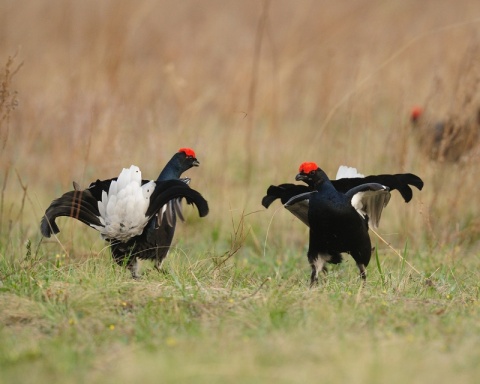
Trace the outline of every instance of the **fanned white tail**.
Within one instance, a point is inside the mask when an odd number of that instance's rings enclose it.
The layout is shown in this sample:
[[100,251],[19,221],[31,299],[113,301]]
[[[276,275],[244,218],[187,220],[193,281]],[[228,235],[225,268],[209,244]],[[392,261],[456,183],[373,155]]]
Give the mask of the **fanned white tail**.
[[155,182],[151,181],[141,186],[142,179],[140,169],[136,166],[132,165],[129,169],[124,168],[116,180],[111,182],[108,193],[105,191],[102,192],[102,200],[98,202],[99,219],[103,226],[91,225],[100,232],[103,238],[108,239],[115,239],[121,241],[128,241],[130,238],[141,234],[149,218],[145,215],[150,203],[150,197],[154,190],[155,186]]
[[342,165],[343,166],[340,166],[337,172],[336,179],[349,178],[363,178],[366,176],[365,175],[358,173],[357,169],[353,167],[350,167]]

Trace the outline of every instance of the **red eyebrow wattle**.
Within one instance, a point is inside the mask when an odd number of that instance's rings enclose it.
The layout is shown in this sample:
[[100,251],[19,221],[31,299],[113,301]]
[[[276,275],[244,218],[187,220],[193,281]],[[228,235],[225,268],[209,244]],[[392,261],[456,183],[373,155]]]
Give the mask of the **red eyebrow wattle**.
[[299,170],[300,173],[310,173],[308,172],[314,171],[318,169],[318,165],[314,162],[305,162],[300,165]]
[[184,152],[187,156],[191,156],[195,158],[196,158],[195,151],[194,153],[193,149],[189,148],[181,148],[177,151],[180,152]]

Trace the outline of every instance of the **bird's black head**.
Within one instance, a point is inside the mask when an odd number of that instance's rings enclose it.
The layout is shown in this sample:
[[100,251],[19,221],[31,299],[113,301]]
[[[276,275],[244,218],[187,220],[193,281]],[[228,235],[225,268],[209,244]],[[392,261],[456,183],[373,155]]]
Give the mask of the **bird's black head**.
[[310,187],[314,187],[321,183],[325,181],[324,172],[320,169],[316,163],[312,162],[303,162],[299,168],[299,172],[296,176],[296,181],[302,181],[309,185]]
[[196,157],[195,152],[190,148],[180,148],[177,154],[178,158],[180,162],[185,168],[185,170],[186,170],[194,166],[199,166],[200,164]]
[[182,173],[193,167],[199,166],[199,162],[196,158],[195,153],[192,149],[188,148],[181,148],[171,159],[167,164],[160,174],[157,180],[162,181],[172,179],[177,179],[181,177]]

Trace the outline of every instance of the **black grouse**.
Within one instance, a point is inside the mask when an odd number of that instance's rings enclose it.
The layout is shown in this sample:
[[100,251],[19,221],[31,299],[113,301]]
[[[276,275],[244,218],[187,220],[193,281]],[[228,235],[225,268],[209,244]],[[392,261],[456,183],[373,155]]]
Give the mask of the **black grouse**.
[[480,138],[480,107],[473,113],[467,113],[463,112],[459,117],[452,114],[444,120],[435,119],[424,111],[421,107],[416,106],[411,109],[410,119],[412,126],[412,132],[421,150],[432,160],[439,161],[458,162],[474,148],[478,145]]
[[[337,264],[342,261],[341,253],[349,253],[355,260],[359,269],[361,278],[366,279],[366,267],[370,261],[372,249],[368,230],[369,226],[376,228],[379,223],[382,211],[390,199],[390,187],[379,182],[383,179],[390,182],[394,188],[399,190],[406,201],[411,200],[412,194],[409,184],[415,185],[420,190],[423,186],[421,179],[414,175],[384,175],[348,178],[331,181],[325,173],[314,163],[303,163],[300,167],[296,180],[306,181],[307,186],[288,184],[270,187],[261,203],[267,207],[276,199],[280,198],[285,207],[289,210],[310,228],[308,259],[312,269],[310,283],[312,287],[318,280],[318,274],[320,270],[326,272],[325,263]],[[337,185],[333,183],[344,179],[344,182]],[[347,173],[352,170],[347,167]]]
[[[160,270],[161,266],[169,251],[175,232],[177,216],[184,222],[181,208],[180,199],[174,199],[164,206],[160,210],[155,217],[150,220],[141,235],[132,238],[126,242],[112,242],[111,246],[113,258],[120,264],[125,264],[125,255],[136,255],[137,258],[153,260],[156,269]],[[190,178],[180,178],[185,171],[200,164],[196,157],[195,152],[190,148],[180,148],[176,154],[172,157],[158,176],[157,181],[164,181],[172,179],[179,179],[189,184]],[[136,263],[136,259],[130,259],[134,264],[129,268],[135,272],[132,276],[136,277]]]
[[135,166],[123,170],[118,178],[93,182],[87,189],[81,190],[74,182],[74,190],[66,193],[52,202],[46,211],[41,223],[41,232],[46,238],[60,231],[54,220],[60,216],[73,217],[98,230],[104,239],[110,242],[113,258],[120,265],[127,265],[133,277],[137,277],[137,259],[152,259],[158,269],[167,254],[173,238],[177,215],[182,219],[180,199],[185,198],[188,203],[196,205],[201,217],[208,214],[208,203],[199,193],[188,186],[189,179],[179,179],[182,173],[192,167],[200,165],[193,150],[184,147],[175,154],[162,171],[156,181],[142,180],[139,168]]

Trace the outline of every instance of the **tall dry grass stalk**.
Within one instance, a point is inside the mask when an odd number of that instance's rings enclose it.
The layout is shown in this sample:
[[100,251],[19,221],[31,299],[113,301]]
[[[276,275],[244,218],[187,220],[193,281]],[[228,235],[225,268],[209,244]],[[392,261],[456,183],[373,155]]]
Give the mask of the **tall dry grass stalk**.
[[262,9],[256,30],[251,79],[248,96],[247,112],[248,122],[245,143],[245,152],[247,153],[248,159],[246,166],[246,185],[249,186],[251,182],[252,172],[256,162],[258,161],[254,151],[255,143],[253,139],[255,120],[255,103],[258,79],[259,66],[261,51],[268,20],[268,15],[270,4],[270,0],[263,0],[262,5]]
[[[0,203],[0,233],[2,233],[4,221],[4,214],[5,194],[11,166],[9,159],[4,157],[3,153],[6,147],[10,132],[10,120],[12,112],[18,107],[17,91],[12,88],[12,82],[14,77],[23,65],[23,63],[15,64],[15,61],[17,54],[8,57],[0,77],[0,137],[3,165],[2,163],[3,183],[1,188]],[[21,204],[21,208],[18,214],[18,218],[20,220],[23,212],[25,193]],[[26,193],[26,186],[23,191]]]
[[17,92],[12,89],[12,80],[23,64],[21,63],[15,66],[15,59],[17,55],[17,54],[9,56],[6,63],[1,77],[0,88],[0,139],[3,151],[6,146],[10,129],[10,117],[12,112],[18,105]]

